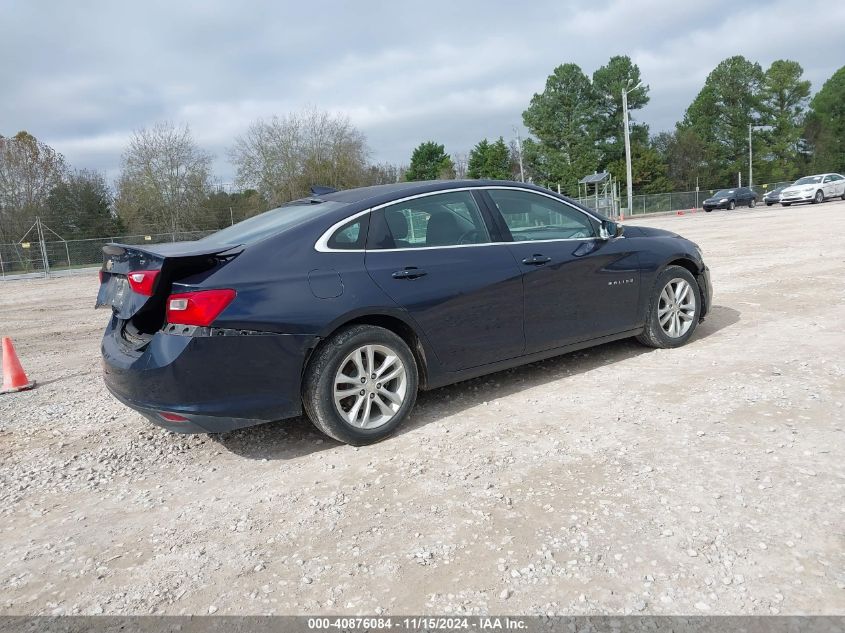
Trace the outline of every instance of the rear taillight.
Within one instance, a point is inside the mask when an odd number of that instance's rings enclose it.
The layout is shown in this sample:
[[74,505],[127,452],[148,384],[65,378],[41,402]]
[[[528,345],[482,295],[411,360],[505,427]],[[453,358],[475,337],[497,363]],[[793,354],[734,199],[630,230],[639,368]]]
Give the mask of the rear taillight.
[[229,305],[236,295],[235,289],[213,289],[200,291],[172,294],[168,299],[166,308],[167,322],[171,324],[209,326],[225,308]]
[[137,293],[146,296],[152,296],[155,283],[160,271],[156,270],[130,271],[127,276],[131,289]]

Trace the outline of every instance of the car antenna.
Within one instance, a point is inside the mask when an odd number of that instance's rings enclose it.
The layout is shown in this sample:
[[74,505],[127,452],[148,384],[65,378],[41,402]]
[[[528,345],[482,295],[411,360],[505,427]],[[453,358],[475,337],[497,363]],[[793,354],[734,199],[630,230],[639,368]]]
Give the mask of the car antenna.
[[319,196],[334,193],[338,191],[338,189],[332,187],[324,186],[314,185],[310,187],[311,193],[315,196]]

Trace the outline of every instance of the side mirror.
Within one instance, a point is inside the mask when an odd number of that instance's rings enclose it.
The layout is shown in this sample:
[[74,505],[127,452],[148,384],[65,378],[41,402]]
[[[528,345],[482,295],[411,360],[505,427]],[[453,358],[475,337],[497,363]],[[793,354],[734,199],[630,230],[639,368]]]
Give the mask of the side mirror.
[[600,227],[599,238],[603,240],[607,240],[611,238],[617,238],[622,236],[624,232],[624,228],[621,224],[607,220],[603,220]]

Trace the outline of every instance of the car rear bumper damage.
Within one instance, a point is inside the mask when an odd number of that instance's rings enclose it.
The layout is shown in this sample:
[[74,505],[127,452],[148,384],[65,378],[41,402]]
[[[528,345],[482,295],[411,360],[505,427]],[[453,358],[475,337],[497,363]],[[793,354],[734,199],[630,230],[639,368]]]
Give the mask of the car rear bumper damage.
[[203,327],[188,334],[157,332],[142,351],[132,351],[121,338],[119,321],[112,319],[102,341],[103,370],[106,386],[117,399],[140,413],[156,425],[180,433],[216,433],[301,415],[301,373],[306,352],[314,340],[314,336],[248,332],[240,335]]

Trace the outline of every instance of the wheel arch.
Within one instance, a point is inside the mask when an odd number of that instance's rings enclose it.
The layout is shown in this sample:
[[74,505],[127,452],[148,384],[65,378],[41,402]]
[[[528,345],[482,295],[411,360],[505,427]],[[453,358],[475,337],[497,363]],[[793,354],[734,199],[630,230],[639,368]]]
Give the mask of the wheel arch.
[[701,315],[708,313],[710,307],[706,304],[706,294],[704,290],[701,286],[701,281],[699,278],[703,272],[703,268],[699,267],[694,260],[688,257],[677,257],[665,263],[658,272],[658,275],[671,266],[678,266],[684,268],[693,276],[698,286],[699,294],[699,298],[702,304]]
[[369,313],[348,315],[344,318],[333,324],[315,340],[315,344],[309,349],[302,367],[303,375],[306,370],[315,351],[336,333],[344,328],[354,325],[369,325],[383,328],[394,333],[406,343],[414,356],[417,364],[419,379],[419,386],[421,390],[427,389],[429,370],[429,356],[422,338],[413,326],[405,320],[393,314],[371,312]]
[[661,268],[658,274],[670,266],[679,266],[684,268],[690,272],[695,278],[699,275],[701,271],[700,267],[691,259],[686,257],[678,257],[665,263]]

